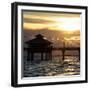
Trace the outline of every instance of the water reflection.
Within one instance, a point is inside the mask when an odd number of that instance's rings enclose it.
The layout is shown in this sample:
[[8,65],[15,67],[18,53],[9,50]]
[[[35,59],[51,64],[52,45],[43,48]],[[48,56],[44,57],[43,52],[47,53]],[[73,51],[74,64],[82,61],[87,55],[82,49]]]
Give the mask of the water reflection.
[[64,63],[64,71],[63,75],[79,75],[80,73],[80,60],[79,62],[78,57],[66,57],[66,59],[64,61],[65,65]]
[[80,75],[80,62],[78,58],[79,57],[67,56],[66,56],[64,61],[56,59],[51,61],[52,60],[46,61],[41,61],[40,63],[36,63],[32,64],[30,62],[26,62],[24,63],[25,65],[24,72],[23,76],[26,77],[30,77],[45,76],[64,76],[71,75],[69,76],[74,75]]

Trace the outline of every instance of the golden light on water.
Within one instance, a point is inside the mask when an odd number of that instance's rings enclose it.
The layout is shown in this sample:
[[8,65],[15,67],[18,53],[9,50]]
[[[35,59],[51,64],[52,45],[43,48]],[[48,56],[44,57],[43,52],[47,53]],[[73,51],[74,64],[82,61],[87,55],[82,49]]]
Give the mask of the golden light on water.
[[[80,64],[79,60],[80,58],[79,54],[80,55],[79,51],[73,50],[65,50],[65,53],[63,54],[60,49],[61,47],[62,49],[69,48],[80,47],[80,21],[80,14],[70,13],[63,13],[57,12],[59,13],[52,12],[54,13],[50,12],[30,11],[23,11],[22,23],[23,25],[23,30],[25,30],[23,34],[24,42],[26,42],[34,39],[35,40],[36,35],[41,34],[46,41],[48,40],[49,41],[53,43],[49,46],[53,45],[52,46],[52,60],[48,61],[50,62],[45,61],[46,55],[44,54],[48,52],[43,53],[43,59],[45,60],[41,60],[41,56],[40,52],[35,52],[35,54],[33,60],[35,59],[36,62],[35,65],[30,62],[29,66],[24,70],[26,70],[25,73],[26,75],[30,75],[29,77],[39,76],[43,75],[48,76],[66,76],[70,75],[71,76],[76,75],[80,75]],[[40,40],[41,44],[42,39],[39,39],[34,43],[37,43],[38,40]],[[63,61],[62,59],[62,54],[65,57]],[[40,62],[41,63],[37,63],[37,59],[36,61],[37,58]],[[43,72],[43,68],[45,68],[45,72]],[[26,57],[25,57],[27,60],[27,55],[25,52]],[[33,70],[30,70],[30,66],[32,68]],[[27,48],[27,47],[24,43],[25,47]],[[36,66],[39,66],[39,68],[37,67],[36,69]],[[41,71],[39,74],[38,71]],[[54,49],[53,48],[56,48],[56,50]],[[44,46],[46,45],[47,47],[46,43]],[[38,46],[37,44],[36,46]],[[27,64],[26,65],[27,67]],[[61,68],[58,68],[59,67]],[[36,74],[33,74],[34,73]]]

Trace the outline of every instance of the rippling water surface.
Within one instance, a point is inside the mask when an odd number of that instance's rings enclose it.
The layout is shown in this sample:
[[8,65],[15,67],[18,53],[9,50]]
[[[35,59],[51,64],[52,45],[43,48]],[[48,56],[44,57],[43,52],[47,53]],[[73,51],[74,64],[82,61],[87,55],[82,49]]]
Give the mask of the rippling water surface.
[[46,61],[41,61],[36,63],[34,62],[35,63],[30,63],[30,61],[27,62],[26,60],[24,63],[24,69],[23,76],[26,77],[32,77],[47,76],[60,76],[75,75],[80,75],[80,62],[78,58],[78,56],[65,56],[65,59],[64,60],[60,59],[57,58],[57,57],[52,60]]

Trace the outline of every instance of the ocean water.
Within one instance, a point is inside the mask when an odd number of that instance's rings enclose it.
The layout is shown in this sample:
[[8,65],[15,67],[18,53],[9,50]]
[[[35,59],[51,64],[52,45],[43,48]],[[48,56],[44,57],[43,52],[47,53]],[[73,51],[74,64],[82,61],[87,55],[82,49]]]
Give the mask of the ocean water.
[[23,73],[23,77],[33,77],[48,76],[65,76],[69,75],[67,76],[76,75],[80,75],[80,61],[78,55],[78,53],[77,52],[73,52],[73,54],[72,56],[69,52],[69,56],[65,55],[65,59],[63,61],[62,58],[62,54],[54,52],[52,56],[52,60],[46,60],[48,61],[44,60],[40,60],[41,58],[40,59],[40,54],[35,54],[34,57],[34,61],[32,64],[31,61],[27,61],[25,56],[24,61],[24,62],[23,66],[24,64]]

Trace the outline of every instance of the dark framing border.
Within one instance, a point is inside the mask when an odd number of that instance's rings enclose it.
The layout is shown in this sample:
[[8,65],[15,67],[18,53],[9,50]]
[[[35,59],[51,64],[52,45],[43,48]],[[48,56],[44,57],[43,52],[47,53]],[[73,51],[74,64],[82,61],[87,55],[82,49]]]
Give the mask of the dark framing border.
[[[49,85],[63,84],[67,84],[80,83],[87,83],[88,81],[88,63],[87,58],[88,60],[88,49],[87,51],[88,47],[88,35],[87,37],[88,33],[88,7],[84,6],[80,6],[66,5],[61,5],[51,4],[47,4],[37,3],[39,4],[33,3],[27,3],[19,2],[15,2],[11,4],[11,33],[12,31],[11,36],[11,84],[13,87],[17,87],[30,86],[34,86]],[[37,6],[41,7],[39,6],[48,7],[62,8],[66,8],[79,9],[84,9],[85,11],[85,25],[86,23],[85,32],[85,45],[86,43],[85,48],[85,60],[86,58],[85,66],[85,80],[73,81],[57,82],[42,83],[26,84],[18,84],[18,67],[17,65],[18,63],[17,59],[18,55],[17,49],[18,41],[18,34],[17,36],[18,32],[18,26],[17,28],[18,23],[16,22],[18,22],[17,15],[18,14],[17,11],[19,5],[30,6],[30,5],[33,6]]]

